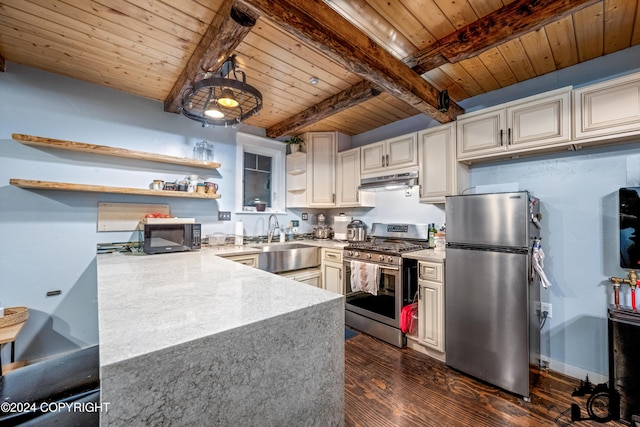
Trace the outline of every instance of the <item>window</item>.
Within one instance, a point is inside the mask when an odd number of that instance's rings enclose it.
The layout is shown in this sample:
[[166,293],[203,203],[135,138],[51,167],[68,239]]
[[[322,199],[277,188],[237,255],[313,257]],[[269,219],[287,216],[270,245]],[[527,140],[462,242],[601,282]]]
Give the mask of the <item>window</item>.
[[245,151],[244,156],[243,189],[243,207],[248,207],[257,201],[266,202],[266,207],[271,209],[272,205],[271,185],[272,179],[272,157]]
[[236,212],[251,212],[256,211],[255,206],[256,199],[266,204],[266,212],[285,212],[284,204],[285,198],[284,188],[285,184],[285,154],[286,146],[281,142],[270,139],[242,133],[237,133],[237,181],[239,185],[236,202]]

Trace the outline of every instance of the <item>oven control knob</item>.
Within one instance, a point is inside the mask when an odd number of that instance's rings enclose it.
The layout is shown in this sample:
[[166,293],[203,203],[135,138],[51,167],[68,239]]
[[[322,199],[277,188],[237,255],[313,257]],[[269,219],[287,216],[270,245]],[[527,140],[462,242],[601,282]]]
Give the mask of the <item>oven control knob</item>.
[[379,258],[380,261],[384,261],[384,255],[380,255]]
[[388,256],[387,258],[388,262],[392,262],[393,261],[393,257],[392,256]]
[[367,259],[371,259],[372,257],[373,256],[369,253],[367,253],[366,256]]
[[353,256],[353,252],[351,251],[347,251],[348,256]]
[[357,257],[361,256],[360,255],[360,253],[356,251],[355,253],[354,251],[354,256]]

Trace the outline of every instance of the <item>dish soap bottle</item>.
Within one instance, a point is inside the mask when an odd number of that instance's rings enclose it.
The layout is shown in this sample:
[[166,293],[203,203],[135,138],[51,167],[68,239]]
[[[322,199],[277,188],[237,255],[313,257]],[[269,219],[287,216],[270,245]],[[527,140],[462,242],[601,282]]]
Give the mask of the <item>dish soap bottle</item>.
[[293,241],[294,240],[293,229],[293,224],[290,220],[286,229],[287,238],[289,241]]

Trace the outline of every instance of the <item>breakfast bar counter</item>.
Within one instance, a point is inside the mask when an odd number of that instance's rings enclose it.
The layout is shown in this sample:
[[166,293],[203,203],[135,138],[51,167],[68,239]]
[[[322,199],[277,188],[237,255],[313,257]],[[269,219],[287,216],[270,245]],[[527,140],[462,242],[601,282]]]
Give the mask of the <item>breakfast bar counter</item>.
[[302,422],[306,425],[343,425],[344,410],[344,297],[340,295],[223,259],[210,251],[203,251],[156,255],[105,254],[97,256],[101,392],[101,401],[109,403],[108,411],[101,413],[101,425],[289,425],[293,422]]

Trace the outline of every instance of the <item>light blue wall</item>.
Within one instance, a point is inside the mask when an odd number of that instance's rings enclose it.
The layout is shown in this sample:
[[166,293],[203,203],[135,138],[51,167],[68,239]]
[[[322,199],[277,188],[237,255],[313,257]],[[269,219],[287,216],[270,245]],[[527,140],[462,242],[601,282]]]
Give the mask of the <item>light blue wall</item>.
[[[265,215],[238,215],[234,213],[236,191],[236,130],[263,136],[265,130],[241,125],[237,128],[205,127],[180,115],[165,113],[161,103],[7,62],[5,72],[0,74],[0,234],[4,243],[0,246],[0,307],[29,306],[30,319],[16,344],[16,358],[30,360],[98,343],[96,285],[96,243],[136,240],[138,235],[128,232],[97,232],[97,202],[144,203],[169,203],[173,215],[193,217],[203,224],[203,234],[218,231],[233,233],[235,221],[242,219],[248,235],[266,233]],[[215,171],[197,170],[205,177],[215,180],[220,186],[221,200],[182,199],[54,191],[30,191],[8,185],[10,177],[117,186],[144,187],[156,178],[172,181],[195,172],[185,167],[29,147],[12,140],[12,132],[119,147],[190,158],[194,143],[205,138],[214,144],[214,158],[223,165]],[[223,223],[217,220],[218,210],[232,211],[232,221]],[[61,290],[61,296],[46,297],[46,291]],[[3,361],[9,360],[9,349],[4,348]]]
[[[618,188],[629,185],[640,185],[640,138],[634,142],[602,148],[588,148],[578,151],[477,165],[470,167],[470,186],[510,183],[517,183],[520,190],[529,190],[542,201],[543,223],[543,247],[546,254],[545,271],[554,286],[542,292],[542,300],[553,305],[553,318],[547,321],[542,331],[542,354],[550,358],[551,369],[582,379],[588,373],[592,381],[606,381],[608,373],[607,332],[607,306],[613,302],[612,288],[608,281],[609,276],[626,276],[627,272],[618,267]],[[627,50],[460,102],[468,112],[569,85],[576,87],[640,70],[640,45]],[[371,131],[353,138],[353,145],[357,146],[420,129],[425,119],[412,119]],[[623,287],[622,303],[630,306],[629,287]],[[407,205],[397,200],[396,211],[408,213]]]

